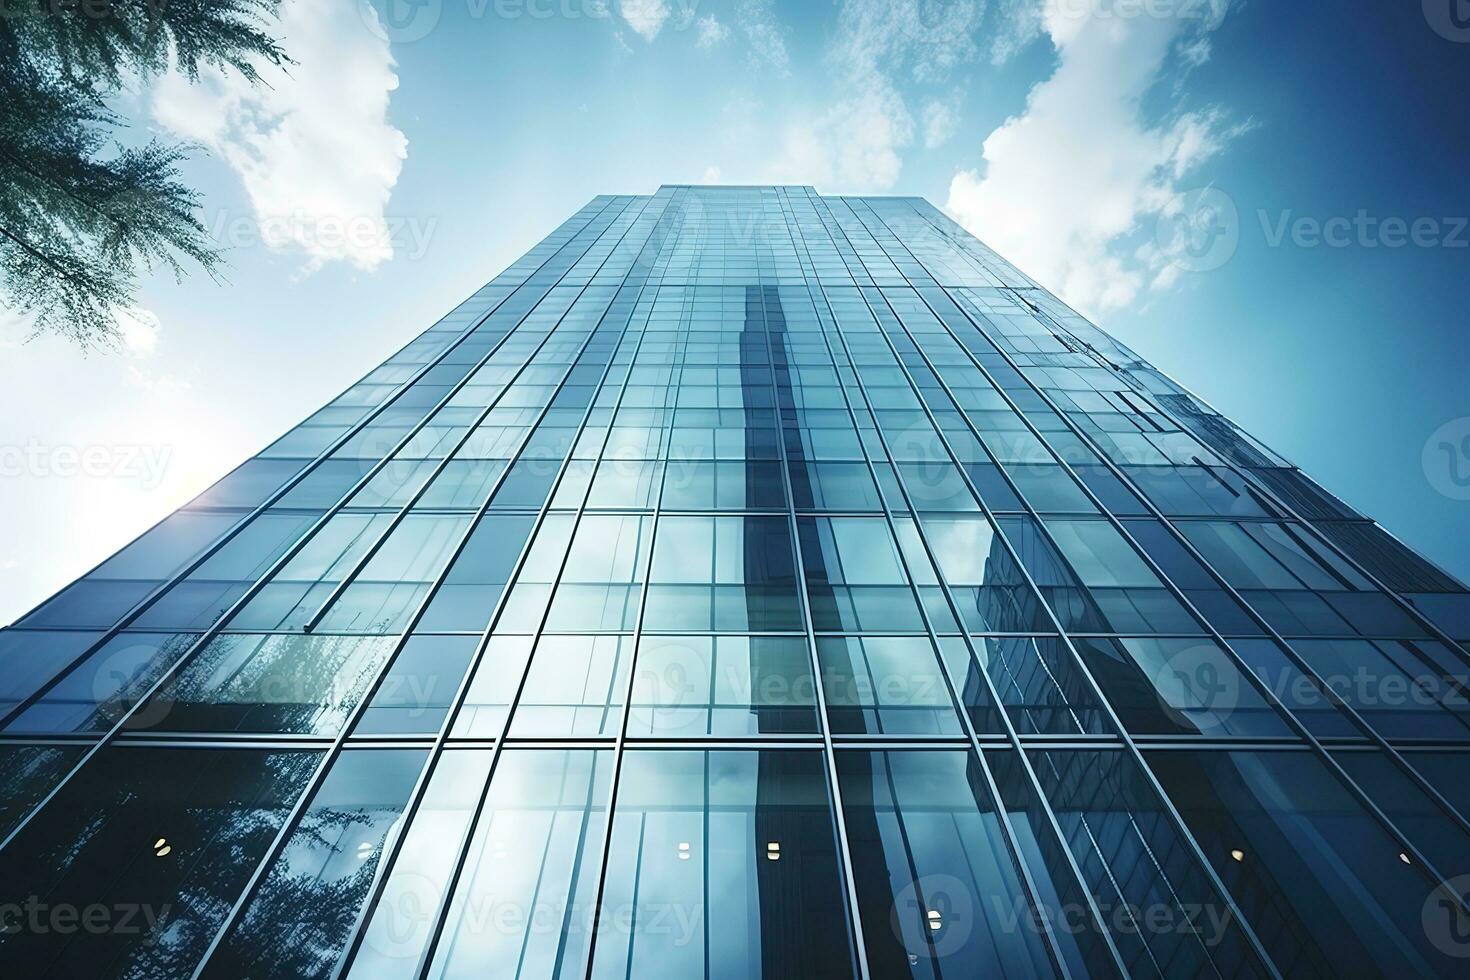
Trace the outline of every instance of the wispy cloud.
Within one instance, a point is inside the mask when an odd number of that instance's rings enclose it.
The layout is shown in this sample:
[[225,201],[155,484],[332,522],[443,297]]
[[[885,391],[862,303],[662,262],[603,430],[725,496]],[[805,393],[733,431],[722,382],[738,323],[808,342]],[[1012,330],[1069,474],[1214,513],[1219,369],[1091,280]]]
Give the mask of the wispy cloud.
[[722,43],[729,35],[729,30],[714,14],[708,14],[698,18],[695,22],[696,38],[696,46],[703,48],[710,48],[715,47]]
[[[931,6],[910,0],[843,0],[828,60],[840,98],[815,118],[789,125],[778,173],[797,174],[832,191],[880,191],[892,188],[900,178],[905,150],[912,145],[921,127],[908,103],[915,90],[944,84],[957,68],[977,58],[979,51],[974,35],[984,9],[979,0],[960,0]],[[955,107],[948,92],[944,99],[932,99],[921,113],[925,143],[935,147],[953,135]]]
[[618,11],[629,27],[646,41],[651,42],[656,38],[671,15],[672,11],[666,0],[618,0]]
[[902,167],[901,150],[913,142],[914,124],[905,104],[893,86],[881,80],[873,80],[854,95],[838,102],[811,123],[795,123],[786,130],[783,156],[776,165],[777,179],[817,184],[827,193],[884,190],[896,184]]
[[[999,65],[1006,63],[1020,51],[1042,35],[1042,18],[1047,0],[996,0],[990,12],[989,41],[989,53],[992,64]],[[1075,4],[1086,3],[1091,0],[1070,0]]]
[[783,30],[776,17],[771,0],[740,0],[735,8],[736,24],[749,46],[751,64],[757,67],[772,70],[783,76],[790,71],[790,57]]
[[984,171],[963,170],[952,180],[947,207],[957,220],[1073,304],[1093,314],[1131,304],[1144,290],[1166,288],[1178,279],[1173,257],[1149,235],[1150,222],[1168,213],[1196,169],[1244,131],[1217,108],[1185,113],[1178,87],[1166,90],[1177,102],[1167,115],[1150,117],[1143,108],[1144,97],[1207,57],[1209,36],[1226,10],[1227,0],[1216,0],[1208,17],[1191,16],[1200,3],[1160,7],[1164,14],[1123,18],[1099,14],[1094,6],[1069,0],[1049,0],[1041,25],[1058,51],[1055,73],[1031,89],[1025,110],[990,134],[983,144]]
[[947,143],[957,132],[959,121],[954,99],[934,99],[925,104],[922,115],[925,149],[935,149]]
[[287,71],[261,70],[267,84],[254,88],[236,76],[207,71],[196,85],[177,75],[160,80],[151,108],[156,121],[179,136],[203,143],[240,176],[260,227],[262,240],[271,248],[302,250],[311,269],[340,260],[370,270],[394,255],[384,211],[407,154],[407,138],[387,121],[389,99],[398,82],[387,39],[364,24],[376,16],[366,4],[360,11],[355,0],[290,0],[282,6],[280,34],[296,64]]

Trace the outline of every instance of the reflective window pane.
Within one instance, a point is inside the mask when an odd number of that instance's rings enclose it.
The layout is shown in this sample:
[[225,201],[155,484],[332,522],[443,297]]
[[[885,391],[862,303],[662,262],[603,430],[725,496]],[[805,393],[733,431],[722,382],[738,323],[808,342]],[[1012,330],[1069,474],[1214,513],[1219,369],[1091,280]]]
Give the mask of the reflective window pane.
[[328,977],[349,942],[365,897],[374,880],[390,834],[399,829],[401,814],[426,755],[419,749],[386,750],[348,750],[338,757],[258,888],[208,962],[202,977],[221,980],[247,976]]
[[1039,977],[1058,976],[1001,827],[1000,818],[973,755],[963,751],[843,752],[838,755],[839,773],[870,968],[875,976],[924,978]]
[[48,807],[0,855],[0,881],[5,882],[7,922],[0,948],[7,972],[17,976],[159,977],[186,976],[194,969],[315,768],[320,753],[247,749],[107,748],[93,758]]
[[758,751],[630,751],[625,758],[615,810],[603,910],[607,927],[598,937],[593,977],[851,977],[854,970],[832,822],[820,757],[816,752]]

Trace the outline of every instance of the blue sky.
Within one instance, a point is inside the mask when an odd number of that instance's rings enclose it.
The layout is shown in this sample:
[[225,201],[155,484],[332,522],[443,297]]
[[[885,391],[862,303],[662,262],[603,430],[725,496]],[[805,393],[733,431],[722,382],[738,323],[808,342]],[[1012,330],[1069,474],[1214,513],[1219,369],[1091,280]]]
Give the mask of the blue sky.
[[0,623],[9,620],[134,536],[354,380],[600,192],[649,193],[663,182],[810,182],[822,192],[922,194],[1086,314],[1387,527],[1464,578],[1469,576],[1470,420],[1464,316],[1470,259],[1464,167],[1470,156],[1470,118],[1463,110],[1470,39],[1450,0],[1322,6],[1246,0],[408,0],[286,0],[280,34],[298,66],[260,91],[220,77],[146,85],[125,107],[135,131],[201,143],[186,173],[205,195],[205,222],[231,251],[226,286],[200,276],[146,282],[138,311],[125,315],[123,349],[84,356],[54,339],[25,343],[26,325],[0,313]]

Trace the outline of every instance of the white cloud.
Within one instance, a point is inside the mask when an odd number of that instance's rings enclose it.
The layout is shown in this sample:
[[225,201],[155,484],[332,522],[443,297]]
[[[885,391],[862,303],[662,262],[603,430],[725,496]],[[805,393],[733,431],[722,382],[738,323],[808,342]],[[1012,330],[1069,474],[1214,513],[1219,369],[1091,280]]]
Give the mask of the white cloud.
[[310,270],[332,261],[344,261],[368,270],[393,257],[393,248],[384,212],[407,153],[407,139],[386,120],[389,99],[398,82],[387,40],[363,23],[377,14],[353,0],[289,0],[282,8],[279,35],[296,64],[287,72],[263,67],[264,85],[252,87],[236,75],[207,70],[196,85],[175,74],[159,80],[152,109],[155,120],[178,135],[205,144],[241,177],[265,243],[275,249],[298,248],[306,254]]
[[813,122],[788,126],[782,159],[776,164],[777,180],[816,184],[826,193],[862,192],[887,190],[897,182],[902,166],[901,150],[913,142],[914,123],[899,94],[882,79],[871,81],[864,91],[838,102]]
[[929,102],[925,105],[922,113],[924,140],[924,144],[927,149],[933,149],[942,146],[954,136],[958,128],[959,120],[957,111],[951,102],[937,99]]
[[775,171],[788,179],[819,184],[827,192],[872,192],[892,189],[900,180],[905,154],[919,135],[929,150],[945,144],[957,131],[959,98],[948,80],[982,54],[977,39],[987,6],[983,0],[947,0],[943,4],[922,0],[842,0],[837,25],[827,59],[838,98],[817,116],[788,124],[782,154]]
[[1172,69],[1187,70],[1204,35],[1218,25],[1218,18],[1101,16],[1071,0],[1049,0],[1042,25],[1059,52],[1055,73],[1031,89],[1025,111],[990,134],[983,144],[984,172],[962,171],[953,178],[946,208],[958,221],[1075,306],[1092,314],[1128,305],[1145,289],[1169,288],[1178,279],[1170,254],[1153,243],[1150,228],[1172,205],[1192,172],[1244,129],[1230,126],[1218,110],[1181,114],[1154,124],[1145,119],[1141,102]]
[[729,29],[712,14],[708,14],[697,19],[695,23],[696,33],[696,45],[701,48],[712,48],[717,46],[729,36]]
[[714,164],[707,167],[702,176],[700,182],[706,184],[717,184],[721,182],[722,176],[722,169]]
[[[820,185],[826,193],[886,191],[898,183],[905,150],[913,143],[917,127],[913,115],[894,78],[905,74],[923,82],[943,79],[953,66],[973,56],[974,48],[969,32],[978,8],[972,0],[962,0],[943,7],[937,20],[926,19],[916,0],[845,0],[841,7],[834,43],[827,56],[841,98],[816,117],[789,124],[776,172],[781,178]],[[945,120],[936,118],[934,136],[940,136]]]
[[665,0],[619,0],[618,6],[619,12],[632,30],[649,42],[653,41],[671,15],[671,10]]

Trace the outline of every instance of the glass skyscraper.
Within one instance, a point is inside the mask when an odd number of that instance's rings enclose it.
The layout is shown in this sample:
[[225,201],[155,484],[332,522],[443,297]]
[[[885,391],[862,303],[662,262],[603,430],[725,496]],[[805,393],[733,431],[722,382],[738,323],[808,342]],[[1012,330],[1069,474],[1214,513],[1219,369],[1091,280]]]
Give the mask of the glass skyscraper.
[[8,978],[568,978],[1393,977],[1470,974],[1470,707],[1465,700],[1470,604],[1466,589],[1068,308],[922,199],[823,197],[803,186],[664,187],[652,196],[603,196],[339,397],[0,636],[0,974]]

